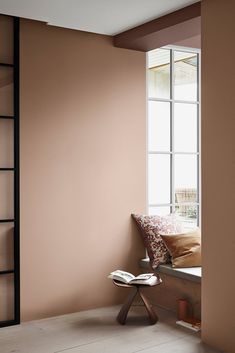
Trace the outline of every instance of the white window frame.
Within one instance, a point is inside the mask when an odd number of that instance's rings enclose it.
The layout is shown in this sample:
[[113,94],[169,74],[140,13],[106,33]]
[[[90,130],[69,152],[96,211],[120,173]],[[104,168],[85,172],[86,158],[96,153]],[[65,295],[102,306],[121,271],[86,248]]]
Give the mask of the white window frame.
[[[174,213],[176,204],[175,201],[174,172],[174,156],[179,154],[188,155],[197,155],[197,202],[189,203],[183,205],[197,206],[197,225],[201,227],[201,50],[197,48],[192,48],[168,45],[160,48],[170,50],[170,99],[149,97],[148,90],[149,90],[148,69],[148,52],[147,55],[147,103],[147,209],[149,214],[149,207],[169,207],[171,213]],[[174,74],[174,67],[173,52],[175,51],[197,53],[198,62],[197,79],[198,84],[197,87],[197,101],[178,100],[174,99],[174,84],[173,80]],[[195,104],[198,106],[197,113],[197,152],[186,152],[182,151],[178,152],[174,152],[174,103]],[[150,101],[166,102],[170,103],[170,151],[149,151],[148,145],[149,137],[149,132],[148,128],[149,118],[148,106]],[[171,181],[170,190],[170,203],[163,204],[159,203],[154,204],[150,204],[149,199],[149,167],[148,162],[150,154],[166,154],[170,155],[170,177]]]

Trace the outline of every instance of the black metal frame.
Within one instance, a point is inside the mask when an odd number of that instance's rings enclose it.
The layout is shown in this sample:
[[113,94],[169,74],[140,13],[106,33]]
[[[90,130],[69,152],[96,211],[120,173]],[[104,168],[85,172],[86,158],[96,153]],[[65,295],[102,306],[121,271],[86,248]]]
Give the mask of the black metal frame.
[[0,223],[4,223],[8,222],[14,223],[14,269],[10,270],[0,271],[0,275],[14,274],[14,319],[6,321],[0,321],[0,327],[3,327],[18,324],[20,323],[20,253],[20,240],[19,236],[20,230],[20,215],[19,210],[20,206],[19,199],[19,18],[15,17],[13,18],[14,24],[14,64],[0,63],[0,66],[11,67],[13,68],[14,76],[14,116],[0,116],[0,119],[12,119],[14,126],[14,168],[0,168],[0,171],[12,171],[14,174],[14,219],[4,219],[0,220]]

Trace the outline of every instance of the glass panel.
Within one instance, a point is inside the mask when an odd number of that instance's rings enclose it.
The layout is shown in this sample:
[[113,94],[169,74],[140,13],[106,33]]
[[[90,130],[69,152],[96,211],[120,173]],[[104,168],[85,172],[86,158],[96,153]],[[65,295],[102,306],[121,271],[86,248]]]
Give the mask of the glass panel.
[[13,124],[13,120],[7,119],[0,119],[0,167],[13,167],[14,163],[14,151],[13,153],[14,145],[14,135]]
[[0,278],[0,321],[13,320],[14,318],[14,276],[11,274],[7,275],[1,275]]
[[14,228],[13,223],[0,223],[0,271],[7,270],[12,270],[14,267],[14,262],[13,257],[14,251],[13,247],[14,237]]
[[197,202],[197,156],[193,155],[175,155],[175,203],[188,202]]
[[182,222],[185,229],[192,229],[196,227],[197,227],[197,220],[198,216],[197,205],[176,205],[175,207],[175,211],[179,218]]
[[157,50],[150,51],[148,57],[148,81],[149,97],[170,99],[170,50],[164,49],[155,49]]
[[1,63],[5,63],[12,64],[13,62],[13,18],[11,17],[0,15],[0,61]]
[[10,219],[14,218],[14,191],[14,174],[11,170],[10,172],[6,171],[0,171],[0,219]]
[[174,71],[174,96],[176,100],[185,100],[196,101],[197,99],[197,54],[184,52],[174,51],[174,64],[175,62]]
[[170,155],[153,154],[155,155],[149,155],[149,173],[148,177],[149,193],[149,203],[152,204],[170,203]]
[[170,213],[170,206],[163,206],[159,207],[149,207],[149,215],[157,215],[162,216],[169,215]]
[[0,67],[0,115],[12,116],[13,114],[13,68],[9,67]]
[[149,115],[148,128],[149,134],[148,132],[149,151],[170,151],[170,103],[163,102],[149,101]]
[[174,109],[174,134],[175,132],[174,140],[175,146],[175,151],[192,152],[197,152],[197,104],[186,104],[176,103]]

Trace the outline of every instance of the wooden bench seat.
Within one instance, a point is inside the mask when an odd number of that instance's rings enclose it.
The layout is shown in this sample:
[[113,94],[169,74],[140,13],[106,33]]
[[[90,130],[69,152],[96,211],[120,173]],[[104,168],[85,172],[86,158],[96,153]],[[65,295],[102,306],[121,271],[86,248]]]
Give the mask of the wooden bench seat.
[[[163,307],[176,313],[178,308],[178,300],[183,298],[188,300],[191,304],[193,311],[193,315],[200,319],[201,313],[201,267],[187,268],[172,268],[170,264],[159,265],[158,271],[163,281],[162,285],[157,288],[153,288],[150,292],[150,289],[147,294],[151,296],[151,301],[154,305],[158,305]],[[139,264],[143,272],[151,272],[152,270],[150,266],[149,259],[148,258],[144,259],[141,259]]]
[[[202,272],[201,267],[178,268],[173,268],[170,264],[164,264],[159,266],[157,272],[162,273],[164,273],[171,276],[176,277],[183,279],[190,280],[194,282],[201,283],[201,276]],[[152,270],[151,269],[148,257],[140,260],[140,267],[145,269]]]

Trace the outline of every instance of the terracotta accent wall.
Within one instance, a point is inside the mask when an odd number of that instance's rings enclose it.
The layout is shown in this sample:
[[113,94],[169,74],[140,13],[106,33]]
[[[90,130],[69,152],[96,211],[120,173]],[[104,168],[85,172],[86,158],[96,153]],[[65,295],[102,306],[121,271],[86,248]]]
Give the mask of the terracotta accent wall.
[[106,277],[111,270],[121,268],[139,273],[138,261],[145,253],[138,233],[130,218],[131,212],[144,212],[146,195],[145,138],[146,105],[145,96],[145,53],[114,48],[110,37],[51,27],[37,21],[21,20],[20,39],[20,58],[21,174],[21,311],[23,320],[30,320],[113,304],[121,301],[126,292],[115,287]]
[[235,11],[235,0],[203,0],[202,5],[202,203],[203,265],[202,296],[202,337],[204,341],[229,353],[235,353],[235,275],[234,266],[235,244],[235,118],[235,43],[234,39],[235,27],[234,15]]

